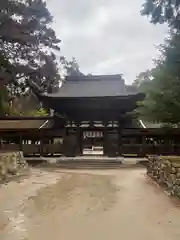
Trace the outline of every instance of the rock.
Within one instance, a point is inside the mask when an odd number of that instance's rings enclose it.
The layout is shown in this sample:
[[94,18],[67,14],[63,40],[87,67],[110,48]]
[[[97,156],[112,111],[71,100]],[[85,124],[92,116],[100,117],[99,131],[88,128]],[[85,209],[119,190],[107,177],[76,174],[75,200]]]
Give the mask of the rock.
[[17,173],[18,169],[18,167],[19,167],[16,159],[15,156],[11,156],[13,157],[10,157],[9,164],[7,167],[7,172],[11,174],[13,174]]
[[180,178],[180,173],[177,173],[176,176],[178,178]]
[[155,181],[162,186],[164,186],[165,183],[168,188],[167,189],[167,190],[171,195],[176,197],[180,199],[180,158],[178,157],[170,157],[166,158],[162,157],[162,158],[154,156],[150,156],[152,157],[149,157],[149,163],[147,169],[148,175]]
[[170,161],[168,160],[164,160],[164,163],[169,167],[173,166],[172,165]]
[[11,175],[18,175],[18,174],[21,170],[22,169],[27,168],[28,165],[24,159],[22,152],[13,152],[11,153],[0,153],[0,178],[1,180],[7,178],[5,177],[9,177],[9,173]]
[[162,163],[161,166],[161,168],[162,170],[166,168],[166,164]]
[[180,168],[180,162],[172,162],[172,166],[176,168]]
[[175,183],[176,185],[180,185],[180,179],[176,179]]
[[172,172],[172,166],[167,166],[164,170],[167,174],[171,174]]
[[174,174],[169,174],[168,178],[168,182],[174,184],[176,180],[176,175]]
[[175,197],[180,198],[180,186],[177,186],[177,184],[174,188],[174,196],[177,196]]
[[161,173],[160,172],[158,183],[161,184],[165,183],[166,179],[165,180],[164,172],[162,170]]
[[170,192],[171,196],[175,196],[175,186],[173,186]]
[[164,177],[166,181],[168,178],[168,173],[164,171]]
[[0,163],[0,178],[1,180],[6,178],[7,170],[5,164],[6,163],[1,160]]

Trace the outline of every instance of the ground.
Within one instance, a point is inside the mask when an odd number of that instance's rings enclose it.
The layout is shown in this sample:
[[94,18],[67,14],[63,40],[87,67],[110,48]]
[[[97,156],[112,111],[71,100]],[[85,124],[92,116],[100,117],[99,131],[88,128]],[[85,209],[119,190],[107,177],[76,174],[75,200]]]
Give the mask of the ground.
[[70,240],[74,239],[83,240],[107,240],[111,239],[136,240],[150,240],[154,239],[163,240],[173,240],[180,239],[180,210],[176,203],[146,177],[144,168],[128,168],[117,170],[93,170],[67,171],[58,169],[52,170],[33,169],[29,177],[18,182],[11,182],[6,185],[1,186],[0,191],[0,239],[3,240],[50,240]]

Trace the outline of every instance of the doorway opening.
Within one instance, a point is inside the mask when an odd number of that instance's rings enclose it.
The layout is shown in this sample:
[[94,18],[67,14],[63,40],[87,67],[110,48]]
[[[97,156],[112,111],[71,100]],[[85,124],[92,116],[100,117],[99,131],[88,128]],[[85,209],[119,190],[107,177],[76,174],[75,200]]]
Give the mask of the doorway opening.
[[82,150],[83,155],[103,156],[104,155],[103,140],[103,131],[84,131],[83,133]]

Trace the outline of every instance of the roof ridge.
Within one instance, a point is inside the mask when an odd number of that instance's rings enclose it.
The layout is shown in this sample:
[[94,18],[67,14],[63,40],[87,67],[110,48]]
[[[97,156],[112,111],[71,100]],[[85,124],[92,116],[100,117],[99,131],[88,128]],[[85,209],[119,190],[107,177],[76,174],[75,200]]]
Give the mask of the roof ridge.
[[109,81],[117,79],[116,80],[124,81],[124,79],[123,79],[121,74],[111,74],[113,75],[109,74],[111,75],[92,75],[76,76],[67,76],[65,82],[68,81],[85,81],[83,80],[90,81]]

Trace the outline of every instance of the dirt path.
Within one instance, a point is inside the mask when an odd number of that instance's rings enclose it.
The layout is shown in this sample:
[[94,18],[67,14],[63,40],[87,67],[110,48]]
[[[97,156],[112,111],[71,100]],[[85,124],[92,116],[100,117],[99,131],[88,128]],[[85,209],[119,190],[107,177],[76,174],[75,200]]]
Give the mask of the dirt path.
[[118,239],[128,240],[132,239],[137,240],[150,240],[154,239],[163,240],[180,240],[180,209],[175,205],[171,199],[149,181],[144,175],[144,169],[125,169],[121,170],[101,171],[87,171],[71,172],[51,171],[47,172],[38,170],[33,170],[31,177],[20,182],[12,182],[0,188],[0,240],[41,240],[39,239],[47,240],[69,240],[73,239],[84,240],[101,240]]

